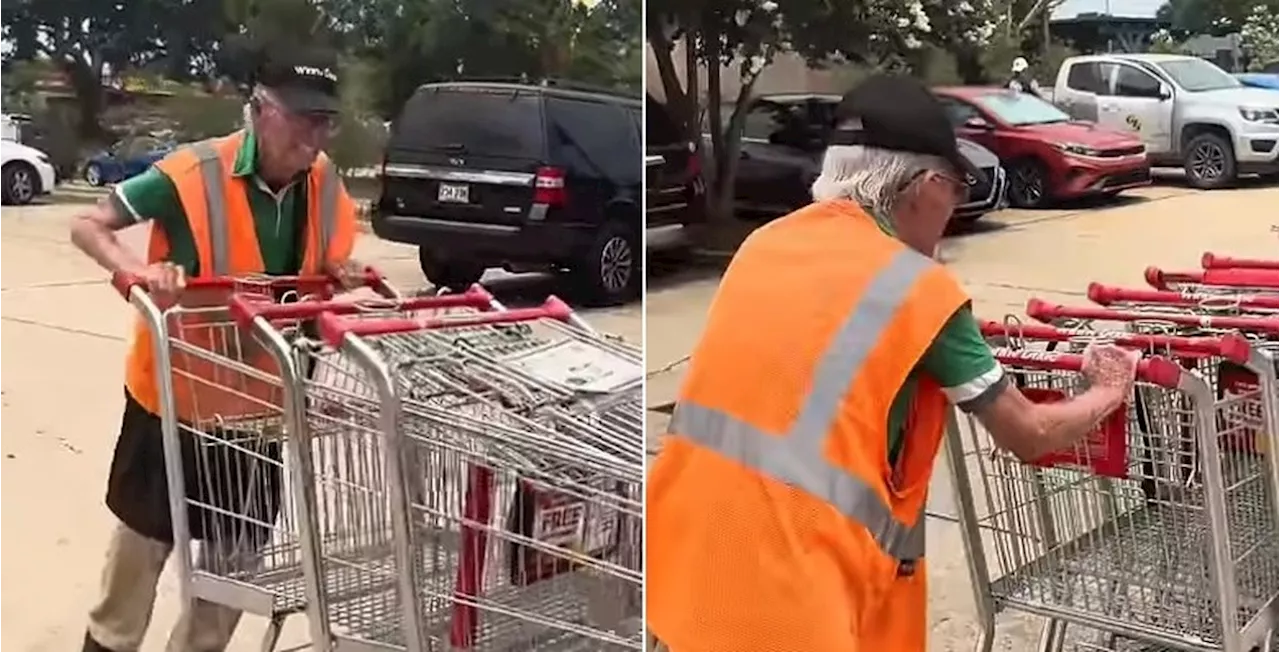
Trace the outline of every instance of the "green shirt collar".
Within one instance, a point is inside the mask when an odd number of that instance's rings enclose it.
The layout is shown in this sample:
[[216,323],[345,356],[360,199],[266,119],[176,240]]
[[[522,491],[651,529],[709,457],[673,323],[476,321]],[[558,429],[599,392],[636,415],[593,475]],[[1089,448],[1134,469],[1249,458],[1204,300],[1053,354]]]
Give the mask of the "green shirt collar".
[[244,138],[237,152],[233,165],[232,172],[233,176],[240,177],[253,176],[257,170],[257,146],[254,132],[246,127]]

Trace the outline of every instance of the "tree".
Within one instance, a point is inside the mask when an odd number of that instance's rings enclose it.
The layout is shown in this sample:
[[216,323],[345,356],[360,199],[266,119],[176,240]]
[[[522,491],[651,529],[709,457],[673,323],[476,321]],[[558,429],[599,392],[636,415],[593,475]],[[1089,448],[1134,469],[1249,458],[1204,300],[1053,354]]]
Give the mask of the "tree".
[[190,62],[203,50],[209,49],[220,35],[207,29],[210,22],[206,17],[218,13],[222,0],[135,0],[108,2],[100,0],[13,0],[2,4],[3,36],[15,45],[8,58],[15,60],[48,59],[65,75],[78,100],[79,116],[78,129],[83,137],[91,139],[101,136],[99,117],[104,106],[104,81],[125,69],[168,59],[170,70],[192,72]]
[[[1190,36],[1202,34],[1221,36],[1237,32],[1241,30],[1254,8],[1262,5],[1257,0],[1168,0],[1157,12],[1157,19],[1170,23],[1170,31],[1179,39],[1184,39]],[[1275,3],[1269,3],[1273,10]]]
[[[683,122],[698,142],[700,127],[698,97],[704,86],[697,81],[697,64],[705,65],[706,120],[710,138],[712,172],[709,185],[708,210],[714,221],[730,217],[739,154],[740,136],[754,86],[762,70],[781,52],[792,51],[804,57],[812,66],[840,60],[883,70],[909,70],[922,60],[916,53],[927,43],[945,47],[961,45],[977,50],[994,30],[988,4],[982,0],[958,3],[935,0],[927,3],[917,0],[894,3],[860,0],[835,3],[824,0],[788,0],[784,3],[771,0],[650,0],[647,4],[646,36],[653,50],[664,92],[673,115]],[[720,77],[722,65],[738,76],[737,96],[722,102]],[[683,40],[688,56],[686,63],[688,85],[682,85],[672,56],[677,39]]]
[[473,0],[464,4],[451,0],[364,0],[343,3],[338,23],[344,27],[339,37],[355,56],[379,62],[374,85],[377,108],[382,115],[390,118],[421,83],[465,77],[495,77],[537,79],[548,77],[564,77],[608,86],[639,85],[638,68],[624,72],[625,62],[637,60],[642,49],[638,35],[641,0]]
[[1254,8],[1246,19],[1241,30],[1241,48],[1248,58],[1249,70],[1259,70],[1268,64],[1276,61],[1277,53],[1280,48],[1278,41],[1280,34],[1280,21],[1276,5],[1259,5]]

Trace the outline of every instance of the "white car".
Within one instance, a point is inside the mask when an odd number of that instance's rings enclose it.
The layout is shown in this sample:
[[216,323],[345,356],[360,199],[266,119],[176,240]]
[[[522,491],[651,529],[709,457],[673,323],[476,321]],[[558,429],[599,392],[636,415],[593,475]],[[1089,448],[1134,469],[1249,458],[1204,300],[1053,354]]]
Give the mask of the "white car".
[[38,196],[50,193],[54,188],[56,181],[55,169],[44,152],[22,144],[8,140],[1,140],[0,151],[3,159],[0,177],[0,197],[5,205],[19,205],[28,203]]

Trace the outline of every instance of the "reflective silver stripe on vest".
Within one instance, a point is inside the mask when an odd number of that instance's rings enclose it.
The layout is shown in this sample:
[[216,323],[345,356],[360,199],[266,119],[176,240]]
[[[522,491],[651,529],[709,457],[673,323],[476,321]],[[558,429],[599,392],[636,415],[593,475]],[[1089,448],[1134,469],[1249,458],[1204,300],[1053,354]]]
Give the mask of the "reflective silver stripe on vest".
[[856,374],[907,297],[916,280],[933,262],[912,250],[902,250],[874,277],[861,298],[835,335],[816,367],[811,389],[795,422],[788,433],[778,437],[731,415],[685,400],[676,405],[668,430],[670,434],[685,437],[776,480],[802,490],[836,507],[842,514],[864,526],[886,554],[903,561],[923,557],[925,524],[923,506],[914,526],[899,523],[874,490],[858,477],[826,460],[822,448]]
[[337,229],[339,191],[342,187],[336,166],[331,160],[322,166],[321,186],[319,190],[320,198],[318,231],[320,247],[315,260],[317,264],[322,266],[327,259],[330,242]]
[[221,159],[211,139],[194,143],[191,147],[198,158],[206,196],[211,264],[212,270],[200,270],[205,274],[216,276],[224,276],[230,274],[229,235],[229,222],[226,211],[224,178]]

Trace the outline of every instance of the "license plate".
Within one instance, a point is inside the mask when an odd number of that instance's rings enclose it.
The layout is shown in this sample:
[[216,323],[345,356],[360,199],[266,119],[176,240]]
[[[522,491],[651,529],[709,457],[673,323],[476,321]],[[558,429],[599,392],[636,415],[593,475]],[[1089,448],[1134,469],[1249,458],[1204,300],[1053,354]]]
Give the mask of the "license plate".
[[440,183],[438,190],[438,199],[441,202],[454,203],[469,203],[469,186]]

